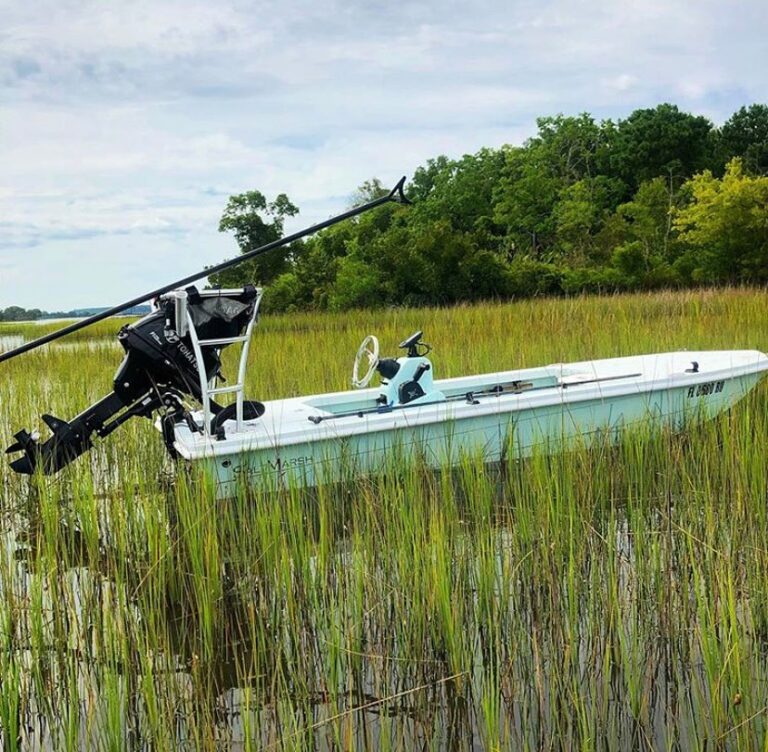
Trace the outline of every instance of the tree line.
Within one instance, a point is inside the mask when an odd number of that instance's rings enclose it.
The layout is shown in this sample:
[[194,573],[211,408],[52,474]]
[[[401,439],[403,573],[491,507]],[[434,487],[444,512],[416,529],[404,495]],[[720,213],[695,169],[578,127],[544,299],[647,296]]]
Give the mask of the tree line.
[[[107,309],[105,308],[75,309],[64,311],[48,311],[37,309],[28,309],[18,306],[10,306],[4,309],[0,309],[0,322],[14,322],[35,321],[43,319],[60,318],[80,318],[94,314]],[[126,310],[123,315],[143,315],[150,312],[151,308],[147,305],[139,305]]]
[[39,309],[28,309],[18,306],[10,306],[4,309],[0,309],[0,322],[8,322],[31,321],[38,320],[44,316],[44,312]]
[[[264,305],[267,310],[330,309],[392,305],[448,304],[470,300],[740,283],[768,284],[768,106],[760,104],[740,108],[720,128],[701,115],[690,114],[669,103],[637,110],[624,119],[596,121],[591,115],[539,117],[537,133],[522,145],[487,148],[455,160],[439,155],[417,169],[405,191],[413,206],[388,204],[308,238],[210,277],[213,286],[234,286],[253,281],[266,286]],[[300,211],[283,193],[270,202],[257,190],[230,197],[218,229],[233,233],[242,253],[283,236],[283,221]],[[354,198],[355,205],[376,198],[388,190],[375,178],[362,185]]]

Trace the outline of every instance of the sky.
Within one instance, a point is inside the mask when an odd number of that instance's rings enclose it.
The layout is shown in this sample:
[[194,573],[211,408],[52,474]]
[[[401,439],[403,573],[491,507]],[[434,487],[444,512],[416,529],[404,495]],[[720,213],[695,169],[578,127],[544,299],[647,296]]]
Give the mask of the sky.
[[534,133],[536,116],[588,111],[598,118],[622,118],[637,108],[669,101],[721,124],[740,106],[768,100],[768,3],[763,0],[538,0],[387,2],[329,0],[268,2],[174,0],[0,0],[0,308],[15,305],[53,310],[115,304],[238,253],[232,237],[216,231],[228,195],[258,188],[269,198],[283,191],[302,211],[285,228],[292,232],[344,210],[358,185],[375,176],[388,186],[438,154],[454,157],[507,143],[519,144]]

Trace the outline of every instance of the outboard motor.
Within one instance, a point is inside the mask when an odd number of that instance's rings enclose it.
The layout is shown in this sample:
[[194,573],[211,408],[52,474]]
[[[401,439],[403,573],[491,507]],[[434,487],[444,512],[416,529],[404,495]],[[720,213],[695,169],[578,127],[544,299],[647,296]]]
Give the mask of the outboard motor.
[[[206,382],[220,375],[220,352],[228,343],[220,341],[238,337],[254,318],[261,291],[251,285],[239,290],[199,292],[194,286],[186,289],[186,306],[180,308],[174,295],[157,298],[158,308],[134,324],[123,326],[117,336],[126,354],[114,377],[113,391],[68,422],[46,413],[41,417],[53,435],[41,444],[38,436],[23,429],[14,435],[16,441],[5,453],[24,452],[10,463],[17,473],[32,474],[38,467],[49,476],[92,448],[92,436],[105,437],[130,418],[137,416],[151,418],[154,410],[163,409],[163,427],[167,446],[175,423],[186,420],[192,430],[200,430],[184,407],[181,397],[188,396],[198,401],[202,399],[201,376]],[[198,340],[197,347],[203,362],[199,363],[185,317],[188,311]],[[225,409],[210,399],[210,411],[215,415]]]

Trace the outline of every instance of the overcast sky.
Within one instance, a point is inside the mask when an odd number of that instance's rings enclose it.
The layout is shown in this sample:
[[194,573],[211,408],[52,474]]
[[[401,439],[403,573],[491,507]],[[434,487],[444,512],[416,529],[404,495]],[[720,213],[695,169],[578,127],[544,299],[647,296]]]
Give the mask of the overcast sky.
[[440,2],[329,1],[268,3],[227,0],[93,0],[0,0],[0,304],[54,309],[113,304],[237,253],[232,238],[217,232],[217,221],[229,195],[256,187],[270,197],[284,191],[302,210],[289,229],[298,229],[343,209],[357,186],[375,175],[388,185],[439,153],[457,157],[485,146],[520,143],[534,132],[536,115],[588,111],[599,117],[623,117],[636,108],[669,101],[721,123],[743,104],[768,101],[768,1],[661,0]]

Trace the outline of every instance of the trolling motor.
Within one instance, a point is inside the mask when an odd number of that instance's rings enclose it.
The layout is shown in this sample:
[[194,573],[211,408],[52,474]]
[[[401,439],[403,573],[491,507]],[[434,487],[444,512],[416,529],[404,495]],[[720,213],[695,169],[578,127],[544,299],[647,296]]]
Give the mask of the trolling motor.
[[[263,413],[263,404],[243,400],[244,374],[250,336],[261,296],[261,290],[252,286],[237,290],[199,290],[189,284],[389,202],[409,204],[404,192],[404,176],[389,193],[310,227],[188,276],[0,354],[0,363],[127,310],[150,299],[156,300],[157,309],[137,322],[121,328],[118,338],[126,354],[115,376],[112,392],[68,422],[45,413],[42,418],[53,434],[41,444],[37,434],[22,430],[15,434],[16,441],[5,452],[24,454],[11,462],[12,469],[19,473],[32,474],[38,467],[46,474],[53,474],[90,449],[93,435],[104,438],[133,416],[150,418],[156,409],[162,412],[161,423],[166,446],[173,456],[174,426],[184,420],[192,431],[201,431],[216,438],[223,438],[223,423],[234,418],[239,429],[243,421],[259,418]],[[221,350],[234,342],[242,343],[238,381],[231,386],[213,387],[209,384],[221,375]],[[202,403],[203,422],[201,426],[183,404],[183,398],[188,396]],[[224,408],[211,398],[225,392],[236,393],[236,402]]]
[[[221,350],[241,335],[254,319],[262,291],[249,285],[242,290],[210,291],[200,292],[193,286],[183,293],[163,296],[157,300],[158,308],[134,324],[123,326],[116,337],[125,351],[125,356],[114,377],[112,392],[69,421],[46,414],[41,417],[53,435],[41,444],[37,436],[24,429],[15,434],[16,441],[5,453],[24,452],[22,456],[10,462],[12,469],[19,473],[32,474],[38,467],[47,475],[55,473],[91,448],[93,435],[104,438],[133,416],[151,418],[155,410],[163,410],[162,423],[166,443],[172,449],[173,424],[185,420],[195,432],[201,430],[184,405],[183,398],[188,396],[203,403],[203,384],[221,376]],[[208,398],[209,410],[215,417],[227,409]]]

